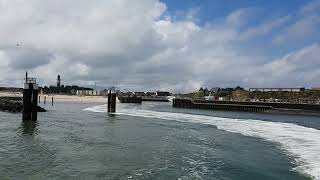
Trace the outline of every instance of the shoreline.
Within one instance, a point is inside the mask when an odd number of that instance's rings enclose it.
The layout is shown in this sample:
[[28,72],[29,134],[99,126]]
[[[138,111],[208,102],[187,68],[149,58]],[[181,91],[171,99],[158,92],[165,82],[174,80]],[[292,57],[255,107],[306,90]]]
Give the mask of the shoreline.
[[[107,102],[107,98],[102,96],[85,96],[67,95],[39,95],[40,99],[40,103],[42,104],[44,100],[44,97],[46,97],[46,103],[51,103],[53,96],[53,101],[56,102],[65,102],[84,103],[97,103],[106,104]],[[24,95],[21,93],[4,92],[0,92],[0,97],[21,97]]]
[[[86,96],[66,95],[39,95],[40,99],[40,103],[38,104],[43,104],[44,98],[45,96],[46,98],[46,103],[51,103],[53,97],[54,104],[55,102],[62,103],[66,102],[71,103],[95,104],[101,105],[106,104],[107,104],[107,97],[99,96]],[[307,116],[320,117],[320,111],[315,111],[296,109],[288,109],[275,108],[262,112],[251,112],[254,113],[272,114],[277,115],[288,115]],[[0,97],[22,97],[22,93],[4,92],[0,92]],[[237,111],[230,111],[233,112],[239,112]],[[118,100],[117,98],[117,102],[119,102]]]
[[277,103],[279,104],[269,103],[256,103],[246,102],[224,101],[218,101],[214,102],[210,101],[183,99],[174,99],[173,104],[174,108],[197,109],[203,110],[220,111],[240,112],[253,113],[257,113],[285,115],[309,116],[320,117],[320,105],[300,104],[290,104],[282,103],[284,104]]

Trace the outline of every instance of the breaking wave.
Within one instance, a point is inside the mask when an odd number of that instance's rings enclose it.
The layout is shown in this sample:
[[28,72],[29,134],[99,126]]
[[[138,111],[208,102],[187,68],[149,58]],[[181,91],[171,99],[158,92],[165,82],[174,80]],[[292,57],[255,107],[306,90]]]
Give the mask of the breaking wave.
[[[216,126],[218,129],[247,136],[260,138],[279,144],[280,146],[289,156],[294,158],[296,167],[293,169],[301,173],[308,175],[317,180],[320,180],[320,130],[305,127],[289,123],[274,122],[246,119],[237,119],[217,117],[179,113],[165,112],[160,112],[147,110],[133,109],[120,109],[114,114],[160,119],[203,124]],[[101,112],[105,112],[106,106],[97,106],[85,109],[86,111]]]

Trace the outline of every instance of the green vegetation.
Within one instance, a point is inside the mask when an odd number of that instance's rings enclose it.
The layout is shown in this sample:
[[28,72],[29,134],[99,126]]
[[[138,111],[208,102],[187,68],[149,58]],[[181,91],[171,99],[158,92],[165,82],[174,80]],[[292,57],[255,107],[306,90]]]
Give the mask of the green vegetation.
[[178,94],[178,96],[186,98],[198,99],[202,99],[206,96],[210,96],[208,95],[219,97],[223,97],[227,100],[231,100],[232,99],[232,95],[234,91],[244,91],[244,89],[239,86],[238,86],[234,88],[219,88],[215,90],[217,91],[209,90],[207,89],[209,88],[205,88],[201,87],[199,90],[199,91],[194,92],[185,94]]
[[315,102],[320,100],[320,91],[312,90],[305,90],[307,91],[299,92],[250,92],[249,97],[251,99],[275,99],[279,101],[290,102],[308,102],[312,103],[313,100]]
[[242,88],[238,86],[234,88],[220,88],[215,92],[211,91],[206,88],[200,88],[199,91],[194,92],[186,94],[178,94],[178,96],[186,98],[198,99],[202,99],[206,96],[210,96],[209,95],[217,97],[222,97],[226,100],[245,101],[255,100],[264,101],[284,102],[299,103],[319,103],[320,101],[320,91],[318,90],[308,90],[300,92],[262,92],[256,91],[258,92],[252,92],[246,91]]

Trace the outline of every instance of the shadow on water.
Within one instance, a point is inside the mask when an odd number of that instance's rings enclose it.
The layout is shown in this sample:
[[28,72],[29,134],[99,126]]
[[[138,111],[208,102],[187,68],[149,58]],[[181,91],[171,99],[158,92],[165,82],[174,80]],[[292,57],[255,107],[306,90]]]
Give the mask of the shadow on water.
[[19,129],[19,130],[21,133],[21,135],[26,136],[26,135],[33,136],[38,134],[38,125],[37,121],[22,121],[21,125]]
[[108,122],[112,123],[116,123],[116,116],[118,115],[111,113],[106,113],[105,118]]

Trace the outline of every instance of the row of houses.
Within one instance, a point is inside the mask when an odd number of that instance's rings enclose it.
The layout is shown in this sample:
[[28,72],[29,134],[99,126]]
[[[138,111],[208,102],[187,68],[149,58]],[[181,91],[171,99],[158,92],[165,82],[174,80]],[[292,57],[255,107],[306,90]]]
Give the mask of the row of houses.
[[[286,88],[281,88],[272,87],[268,88],[249,88],[249,91],[252,92],[303,92],[308,90],[319,91],[320,91],[320,87],[314,87],[310,89],[306,89],[305,87],[301,87],[293,88],[292,87]],[[227,91],[242,90],[240,89],[245,90],[241,88],[237,89],[237,88],[225,88],[214,87],[207,91],[214,93],[221,91]]]
[[[166,96],[171,96],[171,94],[172,93],[163,91],[149,92],[120,92],[120,90],[116,90],[116,92],[118,95],[131,96],[161,96],[159,97]],[[76,93],[77,96],[106,96],[107,94],[107,90],[102,90],[98,91],[94,90],[77,90]]]
[[171,93],[170,92],[162,91],[158,91],[154,92],[133,92],[132,95],[139,96],[153,96],[164,97],[171,96]]
[[77,90],[76,93],[77,96],[100,96],[101,94],[101,92],[100,91],[90,90]]
[[304,87],[302,88],[250,88],[249,91],[252,92],[302,92],[306,90]]

